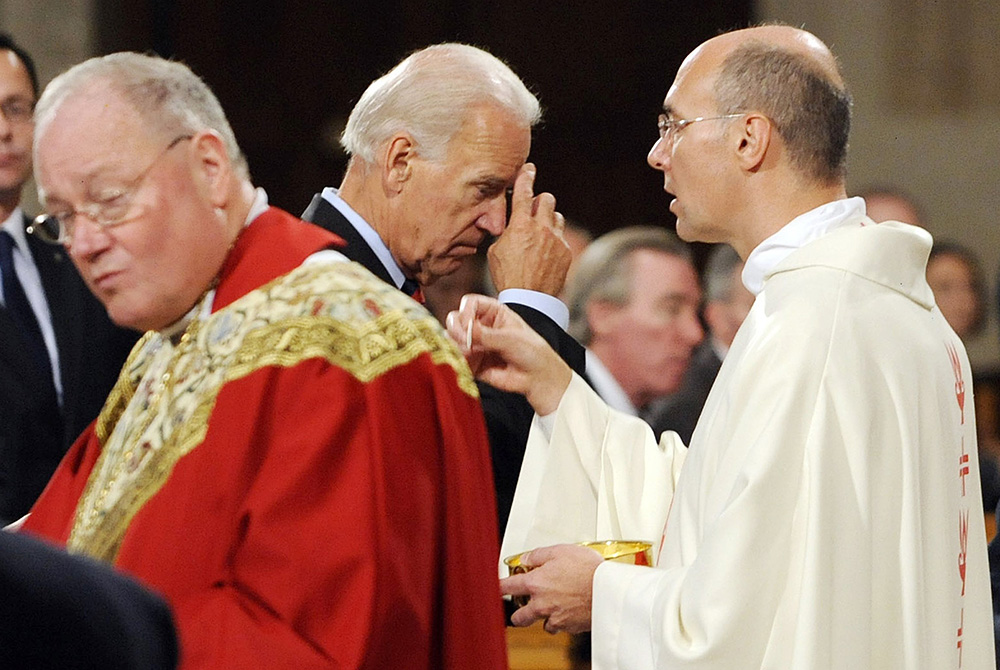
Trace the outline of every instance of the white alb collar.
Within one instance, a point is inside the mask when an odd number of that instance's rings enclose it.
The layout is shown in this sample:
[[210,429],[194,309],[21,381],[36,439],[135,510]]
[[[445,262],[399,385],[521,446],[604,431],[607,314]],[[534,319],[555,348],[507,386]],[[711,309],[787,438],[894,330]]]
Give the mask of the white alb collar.
[[743,284],[755,297],[763,289],[764,281],[769,272],[794,251],[808,243],[825,235],[835,229],[856,221],[865,216],[866,211],[864,199],[858,196],[827,203],[798,216],[762,242],[748,256],[741,275]]

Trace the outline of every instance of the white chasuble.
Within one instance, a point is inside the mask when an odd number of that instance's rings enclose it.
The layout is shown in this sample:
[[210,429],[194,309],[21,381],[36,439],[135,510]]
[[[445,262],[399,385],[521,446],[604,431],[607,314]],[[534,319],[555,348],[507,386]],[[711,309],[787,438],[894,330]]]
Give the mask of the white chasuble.
[[531,547],[577,539],[605,539],[664,530],[656,569],[609,563],[599,566],[594,579],[593,652],[595,669],[929,670],[994,668],[993,624],[969,365],[963,346],[945,322],[924,279],[930,236],[913,226],[860,219],[794,251],[766,276],[764,287],[731,347],[704,409],[678,477],[681,450],[669,433],[658,445],[642,421],[594,407],[581,383],[572,383],[558,410],[551,443],[535,425],[529,447],[545,466],[520,496],[538,503],[508,525]]

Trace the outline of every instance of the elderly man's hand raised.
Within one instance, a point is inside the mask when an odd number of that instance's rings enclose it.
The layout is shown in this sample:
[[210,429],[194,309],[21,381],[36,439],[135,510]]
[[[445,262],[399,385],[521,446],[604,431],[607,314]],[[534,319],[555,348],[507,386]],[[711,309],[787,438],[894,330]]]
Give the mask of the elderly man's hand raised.
[[535,165],[527,162],[519,171],[513,187],[510,218],[505,230],[489,248],[488,257],[491,275],[498,291],[514,288],[532,290],[556,297],[562,290],[572,257],[571,252],[562,235],[565,224],[563,215],[555,210],[556,198],[548,192],[534,195]]

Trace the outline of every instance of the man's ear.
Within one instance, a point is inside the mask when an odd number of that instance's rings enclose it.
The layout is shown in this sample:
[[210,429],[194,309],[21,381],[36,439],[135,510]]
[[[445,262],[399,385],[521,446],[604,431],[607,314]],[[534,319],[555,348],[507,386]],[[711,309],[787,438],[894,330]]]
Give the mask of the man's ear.
[[195,169],[208,193],[212,206],[221,207],[226,205],[231,194],[231,187],[232,167],[224,140],[213,130],[203,130],[194,135],[191,141],[192,145],[192,153],[195,159]]
[[771,120],[761,114],[753,113],[748,113],[739,126],[738,144],[736,149],[740,164],[743,169],[750,172],[757,171],[763,164],[771,145],[774,128]]
[[406,133],[400,133],[389,140],[384,149],[383,172],[383,185],[389,194],[397,194],[401,192],[406,182],[410,179],[417,156],[416,145],[412,137]]

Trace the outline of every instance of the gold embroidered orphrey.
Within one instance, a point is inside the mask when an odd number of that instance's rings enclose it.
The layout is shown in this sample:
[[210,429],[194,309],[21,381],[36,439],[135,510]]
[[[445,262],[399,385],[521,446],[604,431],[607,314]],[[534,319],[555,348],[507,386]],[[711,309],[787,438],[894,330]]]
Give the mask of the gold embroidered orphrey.
[[434,363],[453,367],[461,389],[474,398],[479,395],[467,363],[433,317],[399,291],[377,279],[356,263],[310,263],[278,278],[201,320],[197,316],[176,345],[158,333],[147,333],[132,352],[98,420],[95,432],[103,447],[79,502],[67,549],[112,563],[134,514],[162,487],[177,462],[203,441],[218,393],[225,384],[268,366],[289,367],[311,358],[323,358],[364,383],[427,352]]

